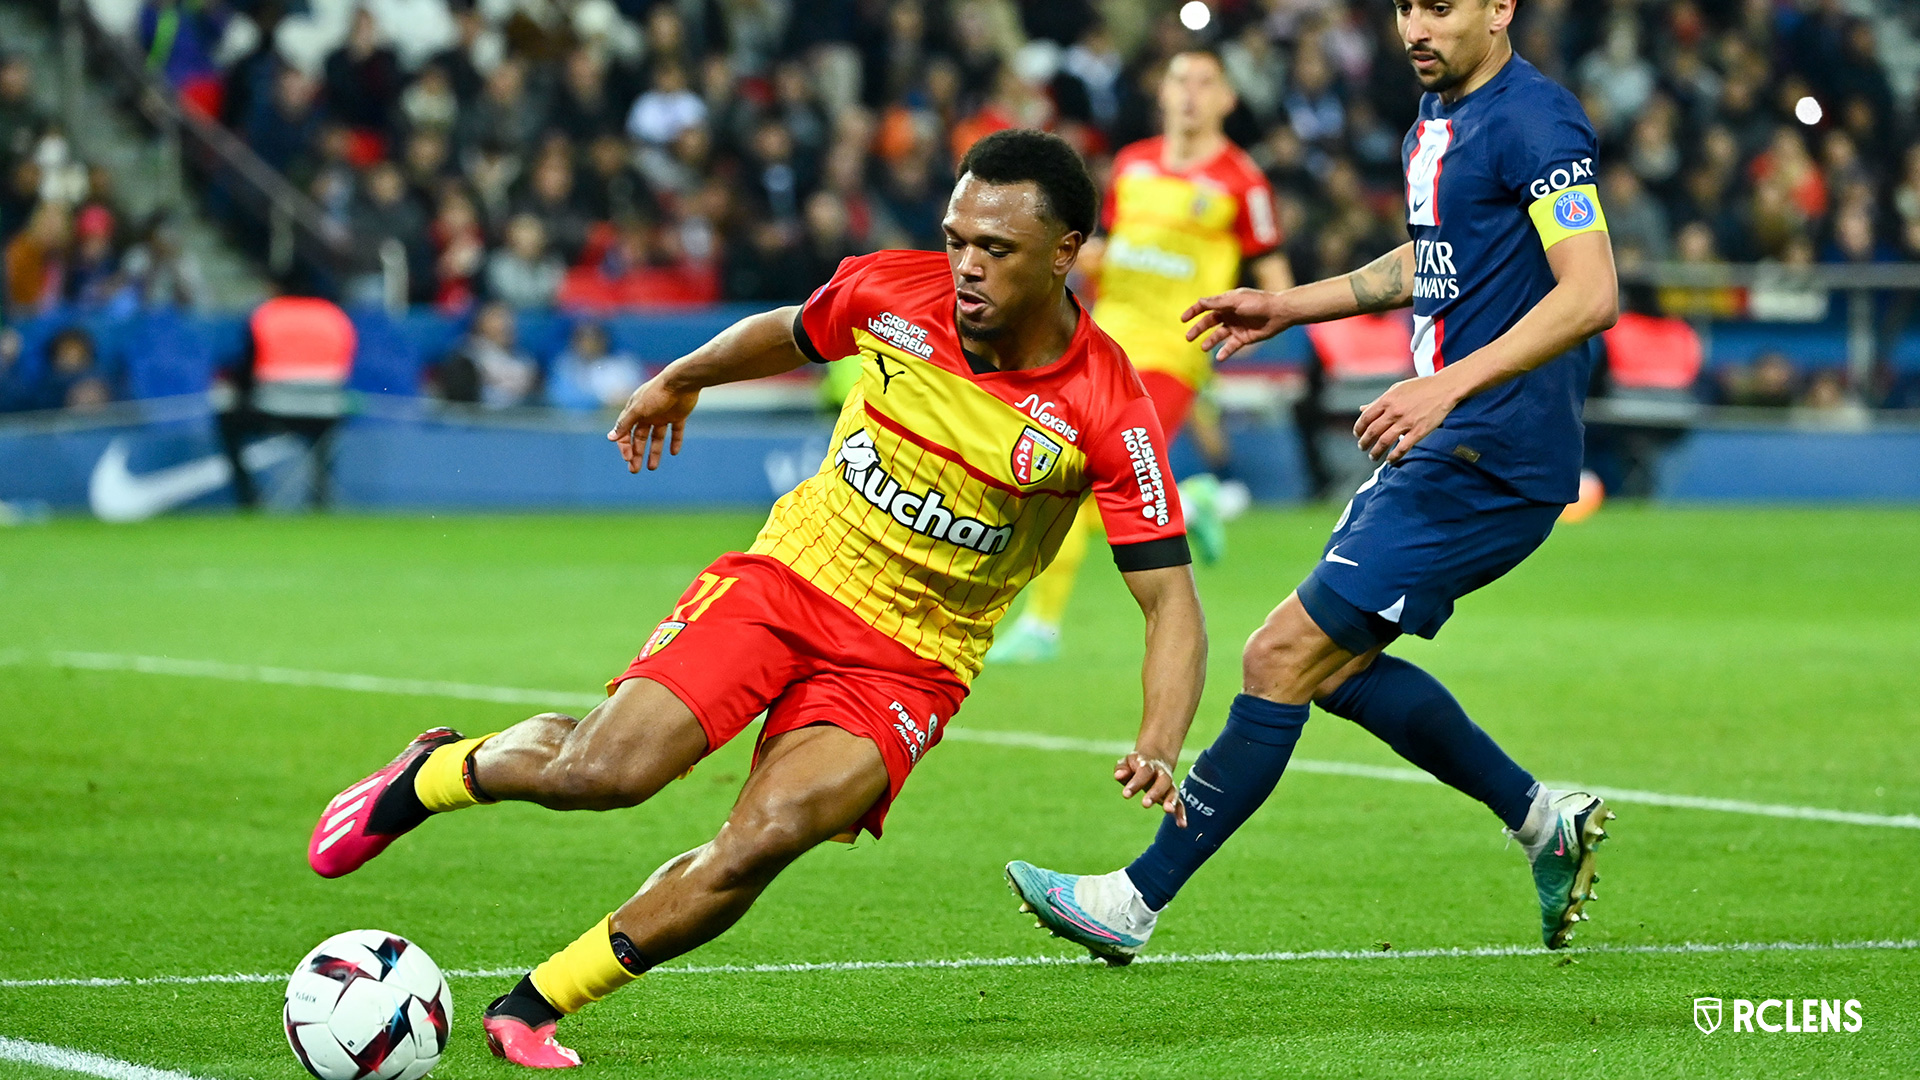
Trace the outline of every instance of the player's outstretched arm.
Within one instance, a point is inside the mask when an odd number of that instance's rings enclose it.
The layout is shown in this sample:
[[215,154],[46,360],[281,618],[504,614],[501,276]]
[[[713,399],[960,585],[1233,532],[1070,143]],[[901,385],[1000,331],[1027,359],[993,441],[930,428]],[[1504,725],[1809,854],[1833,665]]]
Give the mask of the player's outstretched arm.
[[1124,573],[1123,578],[1145,615],[1146,645],[1143,672],[1143,718],[1135,749],[1116,763],[1115,778],[1122,786],[1123,798],[1139,794],[1146,808],[1158,804],[1184,828],[1186,821],[1185,805],[1179,796],[1174,771],[1204,685],[1207,642],[1204,621],[1190,564]]
[[789,306],[743,318],[694,351],[673,362],[631,395],[607,437],[616,443],[632,474],[638,472],[642,464],[651,471],[659,467],[663,451],[677,455],[682,445],[685,422],[698,400],[700,391],[711,386],[769,376],[793,370],[809,361],[794,340],[793,325],[799,307]]
[[1475,352],[1428,377],[1398,382],[1363,411],[1354,428],[1361,449],[1377,460],[1384,456],[1395,462],[1440,425],[1458,402],[1540,366],[1611,327],[1618,318],[1618,283],[1608,234],[1597,231],[1568,236],[1545,252],[1557,282],[1552,290],[1505,333]]
[[1292,326],[1403,307],[1411,303],[1414,274],[1413,244],[1409,242],[1354,272],[1275,292],[1242,288],[1198,300],[1183,313],[1189,341],[1200,340],[1204,349],[1220,348],[1215,359],[1224,361],[1243,348],[1276,335]]

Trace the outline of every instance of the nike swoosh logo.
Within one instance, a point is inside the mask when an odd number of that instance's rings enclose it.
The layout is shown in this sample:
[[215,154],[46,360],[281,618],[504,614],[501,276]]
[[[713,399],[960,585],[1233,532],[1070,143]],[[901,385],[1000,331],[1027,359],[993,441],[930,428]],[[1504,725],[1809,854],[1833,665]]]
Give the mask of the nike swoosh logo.
[[1334,563],[1357,567],[1359,565],[1356,561],[1337,555],[1337,544],[1334,548],[1329,550],[1325,556],[1324,561]]
[[[129,444],[124,436],[110,442],[89,477],[89,504],[97,517],[107,522],[132,522],[144,520],[222,488],[232,480],[232,467],[224,456],[212,455],[144,474],[134,474],[128,466]],[[249,470],[263,470],[303,453],[306,445],[294,435],[280,435],[248,445],[241,452]]]

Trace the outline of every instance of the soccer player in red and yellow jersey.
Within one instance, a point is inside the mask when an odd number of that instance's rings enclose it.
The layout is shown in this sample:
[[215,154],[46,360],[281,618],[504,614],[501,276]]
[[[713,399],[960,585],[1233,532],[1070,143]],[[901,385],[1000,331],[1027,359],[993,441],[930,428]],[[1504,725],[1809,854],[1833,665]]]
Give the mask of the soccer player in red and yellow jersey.
[[[1237,103],[1217,54],[1202,49],[1178,53],[1169,62],[1158,92],[1165,134],[1123,147],[1114,160],[1111,188],[1102,208],[1105,237],[1089,240],[1081,264],[1099,282],[1094,318],[1125,349],[1153,400],[1163,430],[1171,441],[1188,419],[1196,394],[1212,378],[1209,352],[1186,340],[1181,316],[1191,299],[1235,287],[1245,271],[1262,289],[1279,290],[1292,285],[1270,187],[1257,165],[1225,136],[1223,124]],[[991,653],[994,662],[1029,663],[1056,656],[1060,629],[1080,564],[1100,523],[1093,513],[1082,513],[1051,568],[1035,582],[1023,612]],[[1224,534],[1213,505],[1218,483],[1209,476],[1189,480],[1189,528],[1202,560],[1211,562],[1224,552]]]
[[876,835],[910,771],[944,735],[1013,596],[1050,562],[1084,500],[1099,507],[1119,566],[1147,618],[1142,720],[1135,748],[1114,767],[1124,793],[1185,821],[1171,772],[1201,692],[1206,636],[1156,410],[1123,353],[1068,292],[1065,281],[1094,222],[1097,193],[1076,153],[1058,137],[1015,129],[984,138],[967,154],[944,222],[947,252],[884,252],[848,260],[807,303],[746,318],[638,389],[610,434],[632,470],[657,467],[668,444],[675,453],[702,388],[857,355],[863,376],[846,401],[821,470],[779,501],[749,551],[724,555],[699,575],[586,718],[544,714],[477,740],[440,727],[420,736],[388,766],[335,797],[314,829],[308,859],[324,877],[351,872],[433,814],[498,800],[523,800],[555,809],[608,809],[638,805],[766,713],[752,768],[733,811],[713,840],[660,866],[634,896],[487,1008],[483,1023],[493,1051],[523,1066],[568,1067],[580,1059],[553,1039],[557,1020],[727,930],[787,865],[820,842],[864,829]]

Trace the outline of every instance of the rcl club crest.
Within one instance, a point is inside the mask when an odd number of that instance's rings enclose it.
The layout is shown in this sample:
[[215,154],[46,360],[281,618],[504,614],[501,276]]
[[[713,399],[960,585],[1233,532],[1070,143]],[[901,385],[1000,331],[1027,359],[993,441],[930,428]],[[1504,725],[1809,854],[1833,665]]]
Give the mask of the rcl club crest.
[[1699,997],[1694,999],[1696,1026],[1705,1034],[1712,1034],[1718,1029],[1722,1021],[1723,1012],[1721,999],[1710,997]]
[[1011,466],[1015,481],[1023,486],[1039,482],[1052,472],[1059,459],[1063,449],[1060,443],[1032,426],[1025,426],[1011,453]]

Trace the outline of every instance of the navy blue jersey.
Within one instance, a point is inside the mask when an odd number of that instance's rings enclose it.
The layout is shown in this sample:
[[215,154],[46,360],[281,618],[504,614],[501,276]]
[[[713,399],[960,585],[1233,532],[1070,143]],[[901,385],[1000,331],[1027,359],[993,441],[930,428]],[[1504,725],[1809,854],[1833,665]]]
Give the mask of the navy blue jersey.
[[[1606,228],[1594,187],[1597,139],[1577,98],[1516,55],[1486,84],[1449,105],[1436,92],[1423,95],[1419,120],[1404,140],[1409,226],[1417,262],[1413,293],[1415,366],[1422,376],[1464,359],[1508,330],[1557,284],[1545,250],[1570,234]],[[1582,410],[1594,355],[1590,341],[1510,381],[1465,399],[1412,453],[1448,455],[1474,464],[1529,500],[1564,503],[1576,499],[1583,456]]]

